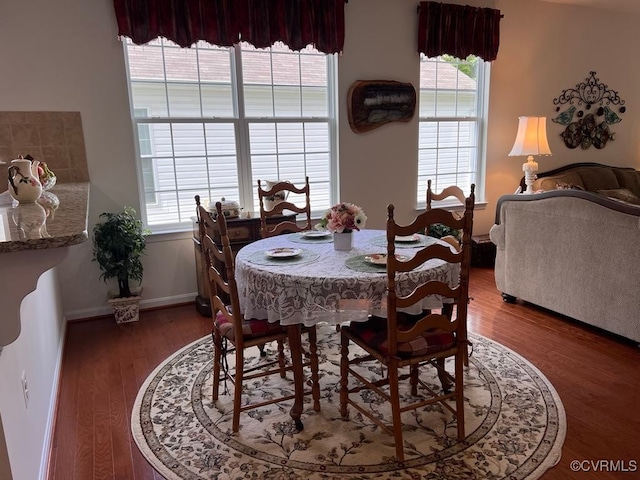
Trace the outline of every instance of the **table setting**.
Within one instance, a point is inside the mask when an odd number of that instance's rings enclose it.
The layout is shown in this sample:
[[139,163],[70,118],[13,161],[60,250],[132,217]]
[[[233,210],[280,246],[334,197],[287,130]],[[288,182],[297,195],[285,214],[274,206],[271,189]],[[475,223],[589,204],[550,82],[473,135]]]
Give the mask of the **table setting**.
[[[349,250],[335,250],[334,245],[326,237],[318,236],[318,240],[301,243],[297,240],[304,237],[299,233],[271,237],[254,242],[242,248],[236,256],[236,278],[242,302],[241,307],[245,316],[279,321],[283,325],[296,324],[313,325],[319,322],[337,323],[366,320],[368,315],[384,313],[386,289],[386,246],[379,245],[379,239],[386,238],[384,230],[364,229],[353,233],[353,247]],[[453,287],[457,282],[459,268],[442,261],[433,261],[425,264],[415,270],[398,274],[397,281],[402,294],[407,294],[418,284],[432,278],[446,278]],[[436,243],[440,240],[422,235],[418,239],[409,241],[399,240],[396,253],[400,261],[406,261],[414,256],[416,244]],[[423,308],[438,308],[442,305],[437,297],[414,307],[416,313]],[[347,300],[357,300],[358,309],[343,309]]]

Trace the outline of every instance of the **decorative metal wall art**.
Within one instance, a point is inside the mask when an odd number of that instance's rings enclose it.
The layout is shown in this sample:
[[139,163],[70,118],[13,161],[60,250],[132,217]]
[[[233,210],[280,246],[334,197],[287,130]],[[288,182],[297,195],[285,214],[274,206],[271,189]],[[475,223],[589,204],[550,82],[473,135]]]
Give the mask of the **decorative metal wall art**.
[[[623,119],[617,114],[626,112],[625,101],[621,99],[617,91],[611,90],[596,77],[596,72],[592,70],[584,82],[576,84],[576,88],[567,89],[562,91],[561,95],[553,100],[557,112],[561,111],[561,105],[571,105],[551,121],[567,127],[560,135],[567,147],[573,149],[579,146],[583,149],[589,149],[592,145],[598,149],[603,149],[609,140],[614,141],[615,133],[610,131],[609,126],[618,123]],[[617,113],[609,106],[617,106]],[[593,112],[589,112],[593,106],[598,108]],[[574,116],[578,117],[578,121],[573,121]]]
[[379,81],[356,81],[350,87],[347,100],[349,124],[354,132],[360,133],[369,131],[390,122],[407,122],[411,120],[414,114],[416,102],[416,91],[411,83],[377,80]]

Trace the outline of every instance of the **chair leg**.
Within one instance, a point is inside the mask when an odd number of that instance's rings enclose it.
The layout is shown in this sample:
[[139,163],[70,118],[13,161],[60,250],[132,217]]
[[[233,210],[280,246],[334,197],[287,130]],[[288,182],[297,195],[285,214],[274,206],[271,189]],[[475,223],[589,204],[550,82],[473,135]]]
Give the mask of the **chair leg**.
[[244,361],[243,348],[239,345],[237,345],[235,351],[235,356],[236,360],[235,365],[234,398],[233,415],[232,430],[236,433],[239,429],[239,425],[241,404],[243,385]]
[[348,382],[349,360],[348,356],[349,348],[349,340],[344,333],[341,333],[341,351],[340,374],[340,413],[343,419],[348,418]]
[[438,377],[440,381],[442,388],[443,392],[446,394],[450,393],[452,385],[451,381],[445,370],[445,359],[443,358],[436,359]]
[[212,397],[213,401],[217,400],[219,396],[220,374],[221,367],[222,347],[222,339],[220,334],[218,330],[214,329],[212,333],[213,339],[214,350],[213,375],[213,386]]
[[463,354],[458,354],[455,358],[455,389],[457,432],[458,441],[462,442],[465,438],[465,426],[464,403],[463,378],[464,362],[465,358]]
[[390,364],[388,369],[390,398],[392,411],[392,420],[396,450],[396,458],[398,462],[404,461],[403,440],[400,406],[398,370],[397,365]]
[[265,344],[262,344],[258,346],[260,354],[260,357],[266,357]]
[[280,369],[280,375],[281,379],[286,377],[285,364],[284,343],[282,340],[277,340],[278,356],[278,362]]
[[411,395],[416,396],[417,396],[417,390],[418,380],[419,374],[418,365],[411,365],[410,368],[410,379],[411,391]]
[[[461,341],[465,342],[464,351],[464,366],[468,367],[469,363],[469,357],[467,341],[467,335],[466,324],[463,324],[462,329]],[[453,313],[453,304],[444,304],[442,310],[443,314],[445,314],[451,320]]]
[[308,336],[310,356],[310,362],[312,386],[312,396],[314,403],[314,411],[319,412],[320,410],[320,398],[319,375],[319,364],[317,352],[317,334],[316,327],[313,326],[308,329]]

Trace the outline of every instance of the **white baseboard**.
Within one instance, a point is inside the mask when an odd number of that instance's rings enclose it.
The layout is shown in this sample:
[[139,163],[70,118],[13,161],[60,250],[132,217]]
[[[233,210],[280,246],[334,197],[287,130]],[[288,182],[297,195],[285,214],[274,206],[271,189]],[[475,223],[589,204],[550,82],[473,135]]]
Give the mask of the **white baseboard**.
[[44,442],[40,465],[39,480],[47,480],[48,476],[48,470],[54,437],[54,430],[58,404],[63,357],[66,340],[66,334],[67,324],[65,320],[62,326],[62,330],[57,352],[56,365],[52,386],[51,397],[49,401],[49,410],[47,414],[46,430],[44,436]]
[[[194,302],[197,294],[197,292],[152,299],[142,299],[140,305],[141,310],[185,303]],[[106,305],[97,307],[66,312],[65,315],[68,321],[98,317],[112,314],[112,309],[110,305]]]

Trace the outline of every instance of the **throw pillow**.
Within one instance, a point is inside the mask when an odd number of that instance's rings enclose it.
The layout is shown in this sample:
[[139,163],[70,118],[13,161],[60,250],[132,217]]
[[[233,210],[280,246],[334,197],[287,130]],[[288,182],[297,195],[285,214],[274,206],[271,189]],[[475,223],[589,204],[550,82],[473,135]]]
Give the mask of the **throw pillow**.
[[629,190],[625,188],[621,188],[617,189],[612,189],[598,190],[598,194],[604,195],[610,198],[615,200],[619,200],[636,205],[640,205],[640,198],[633,193]]
[[571,184],[573,183],[556,182],[556,189],[571,189],[584,190],[584,188],[579,185]]
[[618,179],[619,187],[621,188],[625,188],[637,195],[640,196],[640,171],[631,170],[615,169],[614,171]]
[[602,189],[614,189],[622,187],[618,182],[615,174],[611,168],[605,167],[595,167],[584,167],[579,170],[579,174],[582,180],[582,184],[586,191],[595,192]]

